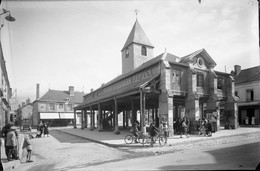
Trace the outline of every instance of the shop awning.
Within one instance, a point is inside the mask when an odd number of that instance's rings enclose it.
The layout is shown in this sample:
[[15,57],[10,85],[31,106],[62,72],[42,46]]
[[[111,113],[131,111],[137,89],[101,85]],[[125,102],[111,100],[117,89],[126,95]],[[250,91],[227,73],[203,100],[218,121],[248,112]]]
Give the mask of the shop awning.
[[65,113],[57,112],[59,113],[55,112],[57,113],[53,112],[55,113],[40,113],[40,119],[74,119],[74,113]]
[[60,119],[74,119],[74,113],[60,113]]
[[59,114],[60,113],[40,113],[40,119],[60,119]]

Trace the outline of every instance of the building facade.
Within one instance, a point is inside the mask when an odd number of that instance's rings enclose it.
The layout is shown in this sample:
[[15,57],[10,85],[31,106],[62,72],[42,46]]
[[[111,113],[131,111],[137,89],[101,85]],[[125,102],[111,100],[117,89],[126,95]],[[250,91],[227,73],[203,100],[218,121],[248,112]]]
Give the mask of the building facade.
[[202,49],[183,57],[178,57],[172,54],[165,52],[155,57],[153,55],[153,46],[137,20],[136,21],[121,51],[122,55],[122,74],[99,88],[90,93],[85,95],[83,103],[76,107],[75,110],[82,110],[82,128],[88,127],[86,115],[90,115],[91,124],[89,126],[94,129],[94,119],[97,118],[97,129],[101,131],[108,128],[112,128],[115,133],[120,133],[118,116],[122,116],[122,128],[128,128],[134,121],[139,121],[143,130],[146,131],[146,127],[153,121],[156,121],[157,126],[161,120],[167,121],[170,132],[170,136],[174,134],[173,122],[177,119],[185,116],[189,118],[191,122],[191,129],[195,131],[197,127],[197,123],[199,119],[206,118],[210,119],[214,113],[218,118],[217,120],[218,130],[220,129],[220,121],[222,117],[223,122],[229,122],[230,126],[234,128],[238,128],[236,99],[238,98],[234,95],[234,79],[230,74],[219,72],[214,70],[216,64],[206,50]]
[[17,117],[21,119],[22,120],[28,120],[32,121],[33,106],[32,103],[26,103],[28,104],[24,105],[23,106],[18,108],[17,111]]
[[0,117],[0,122],[2,128],[5,124],[6,124],[11,121],[10,112],[11,108],[10,105],[9,100],[12,94],[10,85],[6,68],[5,61],[3,54],[3,52],[1,42],[0,43],[0,60],[1,64],[0,75],[1,80],[0,93],[0,98],[1,96],[0,103],[0,112],[1,116]]
[[256,125],[259,126],[260,124],[260,66],[258,66],[241,70],[241,66],[237,65],[235,65],[234,70],[235,70],[233,74],[235,75],[235,90],[238,96],[239,96],[238,107],[238,111],[239,115],[238,120],[240,125],[247,125],[252,126]]
[[3,11],[1,14],[0,19],[1,23],[0,30],[1,34],[0,41],[0,68],[1,66],[0,73],[0,81],[1,79],[0,88],[0,126],[1,128],[6,124],[11,121],[12,121],[12,118],[10,114],[11,107],[10,104],[10,100],[12,93],[12,91],[9,80],[6,65],[6,60],[4,59],[9,59],[11,55],[10,50],[11,52],[11,46],[9,42],[10,40],[9,33],[9,29],[6,25],[7,19],[4,18],[9,14],[5,11],[9,11],[6,8],[6,2],[2,1],[0,1],[0,6]]
[[[40,98],[39,97],[39,84],[37,84],[37,94],[36,99],[33,103],[33,117],[32,115],[33,126],[37,126],[40,122],[40,121],[45,122],[49,122],[47,123],[51,126],[66,126],[70,124],[74,121],[74,115],[73,108],[82,103],[83,99],[84,92],[80,92],[74,91],[74,87],[73,86],[69,86],[69,90],[67,91],[55,90],[50,90],[46,93]],[[79,117],[80,118],[81,118],[80,113],[78,113],[76,119],[77,117],[76,122],[80,123]]]

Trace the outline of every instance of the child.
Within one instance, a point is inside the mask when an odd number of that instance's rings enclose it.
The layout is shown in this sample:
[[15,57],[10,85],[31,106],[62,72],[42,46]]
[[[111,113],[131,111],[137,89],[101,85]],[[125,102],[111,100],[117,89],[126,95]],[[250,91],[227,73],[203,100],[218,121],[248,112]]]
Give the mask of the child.
[[31,159],[32,145],[31,141],[28,135],[26,135],[28,134],[24,135],[24,138],[23,149],[26,148],[27,150],[27,155],[26,162],[33,162]]

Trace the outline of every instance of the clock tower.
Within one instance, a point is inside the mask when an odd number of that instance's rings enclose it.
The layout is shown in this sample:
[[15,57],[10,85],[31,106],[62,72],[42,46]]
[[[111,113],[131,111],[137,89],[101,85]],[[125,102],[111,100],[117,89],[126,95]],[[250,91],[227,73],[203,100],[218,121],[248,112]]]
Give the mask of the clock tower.
[[125,74],[129,72],[134,70],[144,63],[153,58],[153,50],[154,46],[153,46],[143,30],[138,21],[137,19],[121,51],[122,55],[122,74]]

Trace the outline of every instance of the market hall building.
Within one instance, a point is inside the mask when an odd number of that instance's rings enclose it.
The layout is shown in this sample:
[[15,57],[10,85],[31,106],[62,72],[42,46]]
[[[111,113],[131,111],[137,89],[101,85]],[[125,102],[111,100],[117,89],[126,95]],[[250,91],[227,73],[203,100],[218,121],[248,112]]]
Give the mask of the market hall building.
[[[220,128],[220,124],[229,123],[230,127],[234,128],[238,128],[237,115],[237,98],[234,94],[234,78],[229,74],[213,70],[216,64],[206,50],[202,49],[183,57],[178,57],[172,54],[165,52],[154,58],[153,53],[154,47],[148,38],[137,20],[136,21],[121,51],[122,57],[122,74],[83,97],[83,102],[73,109],[76,117],[76,110],[81,110],[83,114],[82,117],[82,129],[89,127],[93,130],[97,128],[98,131],[113,130],[116,134],[120,133],[120,129],[128,129],[136,120],[139,121],[143,131],[146,131],[145,127],[149,126],[151,121],[156,121],[157,127],[161,120],[167,121],[169,129],[169,136],[173,136],[174,132],[173,123],[177,118],[182,118],[185,116],[190,119],[192,132],[197,129],[197,120],[204,118],[210,118],[212,114],[218,115],[217,123],[218,131]],[[119,127],[119,119],[118,115],[122,116],[122,127]]]

